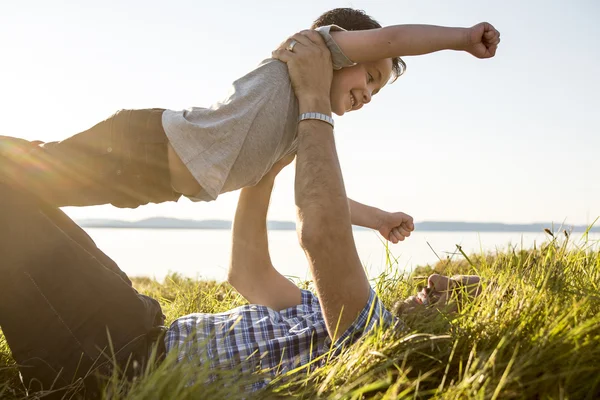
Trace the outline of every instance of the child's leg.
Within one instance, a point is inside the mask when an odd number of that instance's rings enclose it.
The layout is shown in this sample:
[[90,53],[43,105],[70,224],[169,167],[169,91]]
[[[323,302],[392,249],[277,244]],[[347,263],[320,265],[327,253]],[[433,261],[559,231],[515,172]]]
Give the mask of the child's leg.
[[49,204],[56,206],[84,206],[110,203],[119,207],[134,207],[151,202],[175,201],[181,196],[172,190],[168,158],[168,140],[162,126],[162,109],[157,109],[143,110],[122,110],[87,130],[61,141],[41,144],[14,138],[0,136],[0,181],[9,182],[34,194]]
[[39,389],[32,379],[38,380],[44,390],[65,385],[93,370],[107,374],[111,367],[108,333],[119,364],[124,367],[130,354],[142,366],[146,360],[149,347],[148,335],[156,325],[163,323],[163,315],[157,302],[137,294],[126,276],[93,242],[77,225],[58,209],[39,205],[30,195],[0,182],[0,277],[0,325],[26,382]]

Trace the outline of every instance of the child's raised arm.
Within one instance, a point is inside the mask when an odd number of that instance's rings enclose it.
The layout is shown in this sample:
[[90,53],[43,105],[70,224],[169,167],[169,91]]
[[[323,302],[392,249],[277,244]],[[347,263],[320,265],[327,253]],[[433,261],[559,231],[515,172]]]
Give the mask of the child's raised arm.
[[427,25],[396,25],[376,29],[360,31],[332,31],[331,35],[349,59],[355,62],[370,62],[388,58],[421,55],[443,50],[459,50],[466,51],[479,58],[489,58],[494,56],[500,39],[500,34],[491,24],[484,22],[469,28],[458,28]]

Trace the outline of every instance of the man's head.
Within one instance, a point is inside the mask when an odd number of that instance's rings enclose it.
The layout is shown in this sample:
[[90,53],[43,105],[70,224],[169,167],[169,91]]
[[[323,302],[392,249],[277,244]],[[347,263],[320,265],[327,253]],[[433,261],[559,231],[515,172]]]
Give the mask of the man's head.
[[437,274],[433,274],[427,278],[427,286],[418,292],[417,296],[410,296],[406,299],[402,301],[398,301],[393,307],[392,312],[399,317],[423,311],[427,306],[434,305],[439,308],[444,307],[450,312],[456,312],[463,299],[477,297],[482,291],[480,276],[474,275],[455,275],[451,277]]
[[[371,97],[379,91],[391,77],[394,81],[405,71],[406,65],[402,59],[397,57],[366,63],[360,63],[355,66],[334,71],[331,92],[331,101],[333,112],[342,116],[345,112],[358,110],[365,104],[371,101]],[[348,31],[367,30],[381,28],[379,23],[363,11],[349,8],[337,8],[324,13],[313,22],[311,29],[329,25],[336,25]]]

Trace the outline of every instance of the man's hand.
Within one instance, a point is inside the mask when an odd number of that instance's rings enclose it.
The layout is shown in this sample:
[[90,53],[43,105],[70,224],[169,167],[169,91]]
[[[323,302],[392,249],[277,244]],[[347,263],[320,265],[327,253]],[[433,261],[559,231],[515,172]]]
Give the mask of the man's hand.
[[411,232],[414,231],[414,224],[413,219],[410,215],[400,212],[391,213],[383,211],[379,218],[377,229],[384,238],[395,244],[410,236]]
[[[313,30],[306,30],[298,33],[289,38],[279,46],[279,48],[272,52],[272,57],[284,62],[287,64],[292,84],[296,95],[301,103],[304,99],[329,98],[331,83],[333,75],[333,70],[331,58],[331,54],[320,34]],[[290,45],[293,45],[292,50],[290,50]]]
[[482,59],[494,57],[499,43],[500,43],[500,32],[497,30],[490,24],[486,22],[482,22],[472,27],[467,30],[468,36],[467,36],[464,50],[476,57]]

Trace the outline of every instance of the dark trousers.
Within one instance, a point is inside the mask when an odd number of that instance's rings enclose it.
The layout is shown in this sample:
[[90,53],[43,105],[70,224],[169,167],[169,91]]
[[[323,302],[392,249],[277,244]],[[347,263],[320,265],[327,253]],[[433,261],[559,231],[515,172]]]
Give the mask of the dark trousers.
[[56,206],[85,206],[105,204],[112,204],[118,207],[133,208],[152,202],[176,201],[181,195],[172,190],[168,157],[168,140],[162,125],[162,109],[145,109],[141,110],[121,110],[87,130],[56,142],[31,142],[17,138],[0,136],[0,182],[6,182],[35,194],[46,203]]
[[114,360],[124,371],[127,364],[131,367],[124,372],[129,376],[135,373],[132,367],[135,363],[140,371],[147,361],[150,348],[159,335],[164,319],[160,306],[155,300],[139,294],[133,289],[128,278],[109,257],[99,250],[89,236],[57,207],[47,205],[29,193],[6,183],[0,183],[0,326],[27,385],[33,390],[62,387],[84,377],[89,395],[93,395],[95,376],[111,374]]

